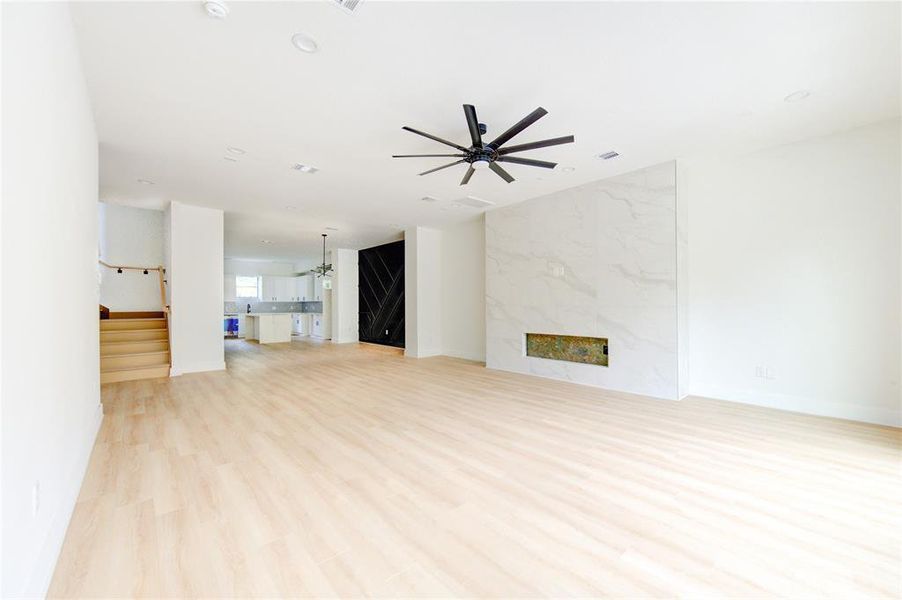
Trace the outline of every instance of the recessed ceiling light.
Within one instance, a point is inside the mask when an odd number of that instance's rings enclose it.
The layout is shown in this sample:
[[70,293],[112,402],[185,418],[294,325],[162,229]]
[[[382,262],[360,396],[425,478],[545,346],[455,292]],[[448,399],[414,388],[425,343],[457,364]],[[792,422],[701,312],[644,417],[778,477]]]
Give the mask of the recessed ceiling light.
[[318,43],[311,37],[305,33],[297,32],[291,38],[291,43],[298,49],[304,52],[311,53],[315,53],[318,49]]
[[807,99],[811,94],[811,92],[803,89],[794,92],[786,96],[783,101],[787,102],[792,103],[801,101]]
[[241,155],[245,154],[245,150],[235,147],[228,147],[226,152],[237,155]]
[[401,225],[396,223],[392,223],[388,225],[390,226],[388,227],[397,228],[401,228]]
[[260,241],[262,242],[261,243],[269,245],[274,243],[273,242],[272,240],[264,239]]
[[296,210],[297,208],[298,207],[294,206],[288,205],[290,206],[285,206],[286,209],[291,210]]
[[155,185],[155,182],[149,180],[143,179],[138,179],[137,181],[142,184],[147,185]]
[[325,227],[325,230],[330,231],[337,231],[339,230],[335,227]]
[[562,170],[564,172],[571,172],[575,171],[575,168],[571,166],[567,166],[569,167],[563,167]]
[[598,155],[598,158],[600,158],[604,160],[609,160],[615,158],[619,156],[619,153],[615,151],[610,151]]
[[210,18],[223,19],[229,14],[229,10],[224,1],[222,0],[206,0],[203,4],[205,10]]
[[430,196],[425,196],[421,198],[421,201],[426,202],[436,202],[437,200],[437,198]]
[[292,166],[292,169],[302,172],[311,174],[317,172],[319,169],[313,166],[297,163]]
[[237,162],[239,161],[235,158],[230,156],[224,156],[223,159],[229,161],[233,162]]

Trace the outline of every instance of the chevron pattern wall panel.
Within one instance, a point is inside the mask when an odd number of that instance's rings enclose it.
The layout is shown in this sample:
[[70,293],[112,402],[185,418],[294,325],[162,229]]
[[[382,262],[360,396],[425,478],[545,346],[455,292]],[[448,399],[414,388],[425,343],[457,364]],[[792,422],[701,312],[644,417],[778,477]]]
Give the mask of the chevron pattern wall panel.
[[405,344],[404,301],[404,241],[399,241],[359,251],[359,341],[380,344],[403,348]]

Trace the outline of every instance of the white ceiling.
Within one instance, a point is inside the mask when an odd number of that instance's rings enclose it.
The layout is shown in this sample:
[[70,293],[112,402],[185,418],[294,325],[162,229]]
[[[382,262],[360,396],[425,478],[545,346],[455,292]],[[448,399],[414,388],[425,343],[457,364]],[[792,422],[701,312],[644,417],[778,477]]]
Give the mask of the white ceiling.
[[[472,194],[501,206],[672,158],[701,153],[747,150],[822,134],[900,115],[900,5],[896,3],[760,3],[364,2],[352,16],[325,0],[318,2],[230,2],[231,15],[220,21],[207,17],[200,2],[79,3],[73,9],[101,144],[101,199],[154,209],[174,200],[226,210],[226,257],[292,259],[317,255],[322,229],[334,226],[329,246],[364,247],[396,238],[408,225],[443,226],[474,217],[478,209],[454,207],[454,201]],[[505,164],[517,181],[509,185],[490,172],[477,172],[468,186],[459,187],[463,165],[418,178],[416,173],[454,159],[391,159],[392,153],[443,153],[451,149],[400,129],[405,124],[460,143],[468,138],[461,104],[472,103],[493,137],[540,105],[550,112],[511,143],[575,134],[576,143],[521,154],[561,163],[555,171]],[[321,50],[314,55],[295,50],[289,39],[299,30],[316,38]],[[799,88],[812,91],[808,100],[789,104],[782,99]],[[315,165],[320,171],[310,176],[290,169],[295,162]],[[224,160],[228,145],[247,150],[236,163]],[[604,162],[594,156],[612,149],[622,155]]]

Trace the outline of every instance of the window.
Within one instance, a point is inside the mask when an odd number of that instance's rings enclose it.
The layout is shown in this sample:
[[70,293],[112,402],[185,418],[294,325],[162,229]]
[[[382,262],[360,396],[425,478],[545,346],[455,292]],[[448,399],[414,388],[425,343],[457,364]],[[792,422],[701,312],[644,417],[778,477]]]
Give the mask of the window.
[[236,276],[236,294],[237,298],[259,298],[258,282],[258,277],[240,276]]

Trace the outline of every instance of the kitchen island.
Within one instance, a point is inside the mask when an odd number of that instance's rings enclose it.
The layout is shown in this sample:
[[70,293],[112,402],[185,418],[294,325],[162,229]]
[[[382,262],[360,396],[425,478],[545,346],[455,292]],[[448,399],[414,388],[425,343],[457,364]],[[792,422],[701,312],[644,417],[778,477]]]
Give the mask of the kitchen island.
[[292,313],[277,313],[246,313],[245,318],[245,339],[250,340],[256,340],[261,344],[290,342],[292,331]]

